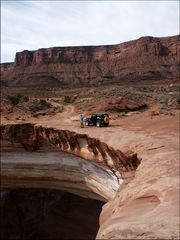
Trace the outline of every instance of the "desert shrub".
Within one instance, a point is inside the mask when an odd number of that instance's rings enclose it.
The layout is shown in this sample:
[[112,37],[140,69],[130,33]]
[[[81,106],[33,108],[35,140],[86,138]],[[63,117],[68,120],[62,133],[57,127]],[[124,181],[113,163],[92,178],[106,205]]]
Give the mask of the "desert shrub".
[[72,100],[70,96],[64,96],[64,101],[63,99],[64,103],[72,103]]
[[49,103],[45,100],[44,99],[40,99],[39,102],[40,105],[44,108],[44,107],[47,108],[51,106],[50,103]]
[[55,110],[53,108],[49,108],[46,112],[47,115],[51,115],[55,113]]
[[159,114],[164,115],[174,116],[175,114],[172,112],[168,110],[162,109],[160,109],[159,112]]
[[29,101],[29,97],[27,96],[23,96],[22,100],[25,102],[28,102]]
[[120,112],[119,114],[118,112],[118,117],[121,117],[119,118],[127,116],[126,113],[127,112]]
[[143,111],[149,108],[149,104],[145,103],[141,105],[140,109],[138,109],[136,110]]
[[45,110],[51,107],[51,106],[52,105],[45,100],[41,99],[39,100],[34,100],[34,101],[30,107],[30,111],[34,113],[35,112],[43,110]]
[[58,108],[57,111],[57,112],[61,112],[60,113],[64,111],[64,106],[62,106]]
[[167,105],[166,103],[162,103],[164,104],[160,104],[160,110],[162,110],[169,111],[170,109]]
[[23,96],[21,94],[17,94],[15,95],[8,95],[7,98],[11,105],[14,106],[18,105],[20,101]]
[[177,101],[178,104],[180,104],[180,96],[179,96],[176,101]]
[[152,77],[156,78],[163,79],[165,78],[163,74],[159,71],[152,71],[148,72],[152,75]]

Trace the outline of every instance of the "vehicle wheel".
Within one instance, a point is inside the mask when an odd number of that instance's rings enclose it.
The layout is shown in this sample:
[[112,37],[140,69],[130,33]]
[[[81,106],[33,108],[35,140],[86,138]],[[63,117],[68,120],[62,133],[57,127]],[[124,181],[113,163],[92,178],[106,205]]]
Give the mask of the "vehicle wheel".
[[109,118],[106,116],[104,119],[105,124],[109,124]]
[[100,127],[100,122],[97,122],[96,125],[98,127]]

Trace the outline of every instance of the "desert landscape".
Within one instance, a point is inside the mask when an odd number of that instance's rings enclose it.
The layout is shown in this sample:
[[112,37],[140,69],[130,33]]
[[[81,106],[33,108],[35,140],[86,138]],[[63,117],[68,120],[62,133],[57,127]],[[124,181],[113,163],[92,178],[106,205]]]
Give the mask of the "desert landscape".
[[[92,47],[60,47],[27,51],[16,53],[15,63],[1,63],[1,205],[1,239],[179,239],[179,111],[180,107],[179,84],[180,35],[162,38],[146,37],[116,45]],[[107,112],[110,117],[109,127],[86,126],[80,127],[80,113],[86,118],[92,114]]]

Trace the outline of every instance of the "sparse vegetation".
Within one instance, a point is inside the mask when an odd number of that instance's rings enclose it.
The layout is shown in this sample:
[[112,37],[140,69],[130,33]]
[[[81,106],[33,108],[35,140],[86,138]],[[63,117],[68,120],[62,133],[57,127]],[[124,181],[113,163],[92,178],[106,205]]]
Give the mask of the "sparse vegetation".
[[177,102],[180,106],[180,95],[177,99]]
[[25,102],[28,102],[29,101],[29,97],[27,96],[23,96],[22,100]]
[[[126,86],[122,85],[103,86],[87,88],[87,87],[72,89],[52,89],[41,91],[38,89],[31,93],[29,89],[18,89],[18,95],[17,93],[17,89],[8,89],[8,91],[4,93],[4,101],[12,106],[12,112],[14,106],[17,106],[18,110],[27,114],[37,113],[41,114],[43,113],[49,115],[63,112],[66,104],[72,104],[75,106],[77,113],[85,112],[89,114],[93,112],[101,112],[106,111],[117,116],[122,117],[124,112],[128,113],[134,111],[142,112],[154,105],[159,106],[159,114],[171,114],[176,109],[180,109],[180,103],[179,90],[178,86],[174,84],[155,85],[144,84],[144,85],[136,83],[137,84],[130,84]],[[8,114],[11,109],[8,107]],[[2,104],[2,109],[6,109],[5,108]],[[23,95],[25,91],[27,95]]]
[[60,113],[64,111],[64,106],[62,106],[58,108],[57,111],[58,112]]
[[44,110],[51,108],[52,105],[45,100],[41,99],[39,100],[34,100],[33,104],[30,106],[30,111],[33,113],[35,113],[39,111]]
[[64,98],[63,102],[66,103],[72,103],[72,98],[69,96],[64,96]]
[[55,109],[53,108],[49,108],[48,110],[47,108],[46,114],[49,115],[53,115],[55,113]]
[[119,114],[118,112],[118,117],[121,117],[119,118],[127,116],[125,112],[120,112]]
[[24,97],[20,94],[15,94],[17,95],[7,95],[7,99],[12,106],[14,106],[18,105],[21,100],[22,97]]

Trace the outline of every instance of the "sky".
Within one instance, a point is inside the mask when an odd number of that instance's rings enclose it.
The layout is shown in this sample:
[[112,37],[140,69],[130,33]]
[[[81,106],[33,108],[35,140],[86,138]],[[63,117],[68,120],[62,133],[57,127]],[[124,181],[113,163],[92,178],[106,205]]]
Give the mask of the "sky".
[[166,1],[82,1],[29,1],[25,0],[21,1],[16,0],[12,1],[6,0],[1,0],[1,62],[9,62],[14,61],[15,53],[24,50],[35,50],[41,48],[60,46],[74,46],[97,45],[116,44],[131,40],[137,39],[143,36],[165,37],[179,34],[179,1],[168,0]]

